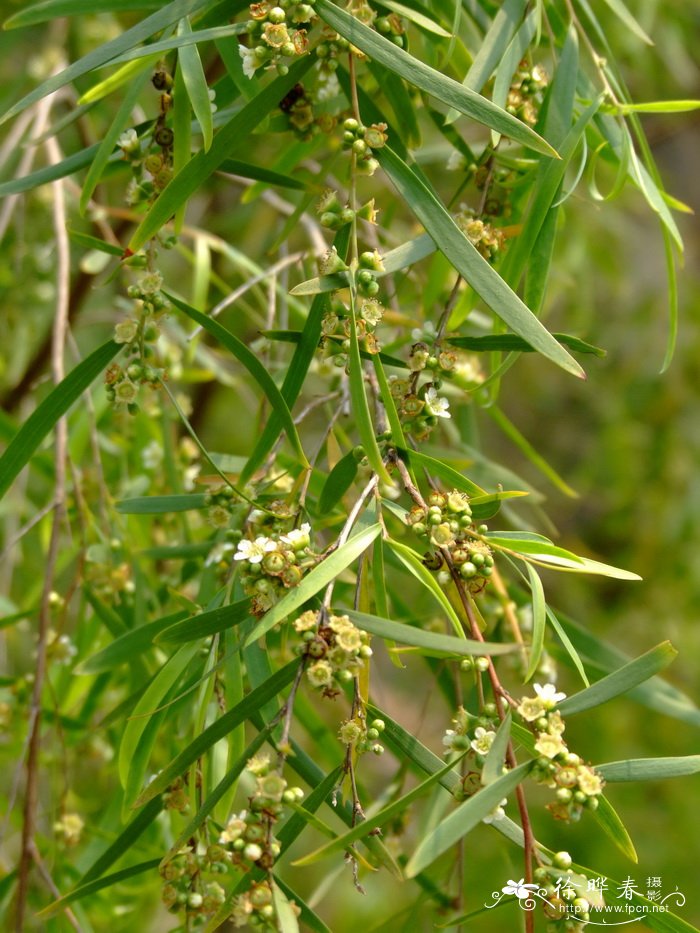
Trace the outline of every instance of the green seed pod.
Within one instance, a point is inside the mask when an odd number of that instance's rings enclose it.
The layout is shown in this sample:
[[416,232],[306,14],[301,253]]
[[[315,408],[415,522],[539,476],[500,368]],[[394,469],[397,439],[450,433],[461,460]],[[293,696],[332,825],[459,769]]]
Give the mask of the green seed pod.
[[470,579],[476,576],[477,572],[477,568],[475,566],[471,561],[467,561],[461,565],[460,570],[460,575],[465,579]]

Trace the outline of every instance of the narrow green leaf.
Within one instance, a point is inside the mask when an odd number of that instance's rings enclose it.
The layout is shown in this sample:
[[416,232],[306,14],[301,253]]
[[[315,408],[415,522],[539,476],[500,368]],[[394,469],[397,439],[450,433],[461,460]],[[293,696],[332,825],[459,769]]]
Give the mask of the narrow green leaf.
[[177,622],[160,631],[155,639],[156,643],[178,644],[202,639],[229,629],[242,623],[251,617],[251,605],[249,599],[245,598],[240,601],[195,615]]
[[123,254],[123,249],[119,246],[82,232],[68,228],[68,234],[71,240],[77,244],[89,250],[94,250],[121,257]]
[[419,581],[436,599],[447,615],[458,637],[466,639],[461,622],[449,600],[433,575],[424,565],[414,550],[398,542],[388,539],[387,544],[402,562]]
[[619,815],[605,795],[598,795],[598,806],[594,813],[594,817],[601,827],[625,856],[635,863],[638,863],[638,856],[632,840]]
[[115,510],[121,514],[166,514],[194,510],[200,510],[204,508],[206,503],[206,495],[202,493],[193,493],[191,494],[182,494],[158,496],[146,496],[120,500],[115,503]]
[[277,883],[273,881],[271,885],[273,905],[275,910],[275,918],[277,922],[280,933],[298,933],[299,927],[296,914],[291,905],[289,900]]
[[[67,177],[90,165],[99,148],[99,144],[94,144],[54,164],[45,166],[29,174],[0,183],[0,197],[21,193],[28,191],[61,178]],[[119,249],[119,255],[123,255],[123,250]]]
[[413,9],[395,0],[382,0],[381,5],[386,8],[391,10],[425,31],[444,38],[451,38],[452,34],[436,23],[434,19],[415,9]]
[[534,567],[528,564],[526,568],[528,575],[532,597],[533,624],[531,640],[529,665],[524,680],[526,684],[535,674],[539,665],[544,647],[544,643],[546,624],[546,604],[544,592],[541,580]]
[[221,716],[192,741],[180,754],[161,770],[152,782],[147,786],[134,806],[141,806],[162,792],[176,778],[182,775],[189,766],[221,739],[225,737],[234,729],[246,721],[268,701],[277,696],[295,678],[300,661],[294,660],[278,671],[262,684],[250,692],[241,702]]
[[481,780],[483,785],[487,786],[497,780],[503,772],[503,768],[511,732],[512,718],[510,709],[498,728],[496,735],[486,757],[482,771]]
[[103,649],[79,663],[73,670],[73,674],[84,675],[90,675],[100,673],[130,661],[139,656],[152,647],[154,638],[157,634],[189,615],[183,611],[163,617],[128,631],[121,635]]
[[337,462],[326,479],[319,498],[318,509],[320,515],[328,514],[342,498],[354,481],[357,474],[358,464],[354,451],[350,451]]
[[660,101],[637,103],[622,103],[616,106],[615,110],[620,113],[625,114],[637,112],[646,113],[671,113],[692,111],[700,108],[700,100],[672,100],[668,101]]
[[617,782],[653,780],[661,780],[669,778],[684,776],[700,772],[700,755],[639,759],[633,759],[611,762],[595,766],[597,771],[610,783]]
[[137,76],[129,86],[124,95],[116,115],[100,144],[98,149],[92,161],[82,188],[79,204],[80,213],[84,216],[91,198],[99,182],[120,135],[127,126],[131,119],[133,109],[150,76],[149,66],[145,64],[143,73]]
[[465,493],[471,497],[480,498],[486,495],[486,491],[459,472],[442,461],[421,452],[407,448],[397,447],[397,452],[403,460],[415,468],[423,467],[430,473],[440,477],[446,484]]
[[165,188],[132,236],[129,247],[134,252],[139,249],[160,230],[181,205],[185,203],[211,174],[244,143],[266,114],[277,107],[285,95],[301,78],[314,62],[314,55],[306,55],[292,65],[287,75],[276,78],[258,95],[233,116],[227,123],[218,130],[208,151],[200,151]]
[[[382,260],[384,268],[377,272],[377,279],[410,266],[435,252],[436,246],[432,238],[427,233],[421,235],[384,254]],[[296,296],[320,294],[348,287],[349,282],[347,273],[343,272],[332,275],[313,278],[303,282],[291,289],[290,294]]]
[[410,791],[372,816],[357,824],[347,832],[299,859],[294,862],[295,866],[306,866],[336,852],[349,849],[356,842],[372,831],[391,821],[453,769],[455,762],[449,762]]
[[658,673],[670,664],[678,653],[668,640],[664,642],[583,690],[565,699],[558,707],[563,716],[571,715],[600,705],[615,697],[625,693]]
[[[211,105],[208,86],[197,46],[194,42],[189,42],[178,49],[178,63],[181,70],[184,84],[195,116],[199,124],[203,136],[204,150],[208,151],[211,146],[213,138],[213,125]],[[192,30],[188,17],[183,17],[178,24],[177,33],[178,37],[192,38]]]
[[506,416],[498,406],[491,405],[484,408],[484,410],[518,449],[532,462],[542,474],[548,478],[553,485],[566,495],[572,498],[578,498],[578,493],[570,486],[564,480]]
[[348,375],[351,405],[358,434],[369,464],[382,482],[392,487],[394,483],[385,466],[378,445],[369,407],[365,385],[365,377],[357,333],[354,297],[351,294],[350,309],[350,339]]
[[510,653],[517,649],[517,645],[509,643],[483,642],[449,636],[391,620],[353,610],[343,610],[355,622],[358,627],[377,636],[404,644],[423,648],[430,652],[460,656],[500,655]]
[[147,18],[121,33],[115,38],[102,44],[70,66],[45,81],[15,104],[0,118],[0,124],[7,121],[46,96],[86,74],[108,63],[122,53],[127,51],[178,20],[184,15],[193,15],[209,4],[212,0],[173,0]]
[[3,28],[7,30],[25,27],[49,21],[57,17],[70,16],[83,16],[87,13],[139,11],[153,9],[159,9],[162,5],[161,0],[40,0],[40,2],[30,4],[12,15],[3,24]]
[[408,166],[386,145],[374,153],[399,193],[411,208],[446,257],[474,290],[506,325],[543,355],[564,369],[580,377],[585,376],[581,367],[555,339],[469,241],[443,206]]
[[603,0],[610,9],[630,31],[646,44],[653,46],[654,42],[648,35],[630,12],[623,0]]
[[525,762],[503,775],[462,803],[434,828],[421,842],[405,867],[406,877],[413,877],[430,865],[445,852],[460,841],[475,827],[506,797],[524,780],[532,766],[532,762]]
[[309,467],[297,430],[286,402],[267,370],[255,354],[240,340],[217,321],[195,309],[185,302],[166,292],[167,297],[174,305],[211,334],[245,367],[261,388],[280,420],[291,444],[303,466]]
[[411,84],[453,107],[460,112],[521,144],[551,157],[556,157],[557,153],[552,147],[525,124],[481,96],[415,58],[328,0],[317,0],[315,8],[321,18],[341,35],[374,60],[405,79]]
[[154,821],[163,808],[163,800],[158,796],[151,801],[132,819],[118,836],[84,873],[80,880],[81,887],[98,878],[125,853],[132,851],[135,844],[142,834]]
[[121,870],[109,875],[82,885],[55,901],[37,913],[35,917],[48,918],[72,903],[144,872],[157,868],[159,864],[159,859],[152,859]]
[[225,775],[208,795],[202,804],[172,845],[163,860],[162,864],[178,853],[185,844],[195,835],[219,802],[226,794],[229,789],[238,779],[245,768],[248,761],[255,755],[269,737],[274,727],[269,725],[259,732],[245,749],[243,753],[228,769]]
[[57,385],[28,418],[12,440],[0,459],[0,499],[6,493],[19,473],[27,463],[56,423],[79,397],[85,391],[120,350],[121,346],[111,340],[97,349],[74,368],[62,382]]
[[[476,352],[511,351],[524,352],[535,352],[533,347],[522,338],[514,334],[493,334],[477,337],[466,336],[448,337],[445,341],[453,346]],[[561,344],[577,352],[584,354],[590,354],[600,357],[606,357],[606,351],[576,337],[559,333],[552,333],[553,337]]]
[[[247,28],[246,22],[223,26],[182,33],[174,37],[165,38],[140,48],[136,48],[126,52],[109,62],[109,66],[121,63],[130,62],[146,56],[151,57],[155,52],[155,57],[161,57],[164,52],[176,49],[190,49],[205,41],[215,41],[244,33]],[[90,91],[80,99],[82,100],[92,97]]]
[[305,191],[309,190],[310,184],[290,175],[285,175],[279,172],[273,171],[265,167],[254,165],[250,163],[233,159],[225,159],[219,167],[219,171],[247,178],[264,182],[280,187]]
[[[153,714],[171,688],[175,684],[199,649],[197,645],[182,646],[165,664],[151,682],[137,704],[126,726],[120,745],[118,759],[118,771],[122,786],[126,787],[136,758],[136,752],[149,722],[149,714]],[[131,801],[126,799],[124,804],[128,805]]]
[[359,532],[334,551],[304,577],[300,584],[286,593],[260,620],[246,640],[247,645],[251,644],[301,606],[333,580],[362,554],[382,531],[382,526],[378,523]]
[[561,642],[564,648],[571,659],[583,682],[586,687],[590,686],[590,682],[588,678],[582,661],[577,651],[567,633],[550,607],[547,606],[546,611],[547,617],[551,625]]

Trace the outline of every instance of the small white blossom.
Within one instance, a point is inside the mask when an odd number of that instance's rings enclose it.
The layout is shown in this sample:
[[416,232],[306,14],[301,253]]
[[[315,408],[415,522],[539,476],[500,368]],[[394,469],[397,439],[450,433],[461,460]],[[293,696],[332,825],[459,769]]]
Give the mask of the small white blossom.
[[241,540],[238,544],[238,549],[234,556],[234,560],[246,560],[253,564],[260,563],[266,553],[276,550],[277,546],[276,542],[269,538],[260,536],[254,542],[247,539]]
[[117,146],[125,152],[130,153],[135,152],[139,147],[138,137],[136,131],[132,128],[131,128],[124,131],[117,140]]
[[[335,72],[331,72],[326,76],[324,81],[319,86],[316,93],[316,98],[319,103],[328,100],[336,98],[341,92],[340,86]],[[325,74],[321,73],[322,77]]]
[[424,399],[426,411],[431,415],[442,418],[452,418],[449,409],[449,402],[446,398],[438,396],[436,389],[432,386],[426,390]]
[[509,880],[506,886],[503,886],[502,891],[505,894],[511,894],[516,896],[519,900],[529,898],[531,891],[538,891],[538,884],[526,884],[523,877],[518,881]]
[[243,72],[247,78],[251,79],[254,78],[256,70],[258,66],[258,59],[254,49],[250,49],[242,45],[239,45],[239,51],[242,61],[242,66]]
[[565,692],[558,691],[553,683],[549,683],[542,685],[535,683],[533,686],[535,692],[546,709],[550,709],[566,698]]
[[443,737],[442,743],[446,748],[451,749],[454,737],[456,734],[455,730],[447,729]]
[[220,542],[212,548],[205,562],[205,566],[210,566],[215,565],[222,561],[227,553],[229,553],[234,550],[234,544],[230,542]]
[[490,811],[482,820],[482,822],[488,824],[502,820],[505,816],[505,812],[503,808],[507,803],[507,799],[505,797],[499,804]]
[[451,152],[446,164],[446,169],[449,171],[464,170],[466,166],[466,159],[462,153],[455,149]]
[[471,749],[477,753],[482,755],[486,755],[490,749],[496,734],[494,731],[488,731],[482,727],[477,727],[475,731],[475,737],[470,744]]
[[280,540],[294,550],[298,550],[308,546],[310,542],[310,527],[309,523],[303,523],[300,528],[294,529],[286,534],[282,535]]

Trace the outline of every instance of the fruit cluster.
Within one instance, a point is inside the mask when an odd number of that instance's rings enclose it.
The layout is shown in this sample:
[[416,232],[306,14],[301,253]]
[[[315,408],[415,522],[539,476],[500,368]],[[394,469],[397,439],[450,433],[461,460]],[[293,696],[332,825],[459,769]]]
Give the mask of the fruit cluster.
[[293,0],[281,0],[274,4],[265,0],[249,5],[250,18],[247,23],[249,46],[239,45],[244,74],[251,79],[259,68],[274,68],[280,76],[287,74],[289,69],[284,59],[295,58],[306,53],[309,49],[308,30],[315,16],[312,4]]
[[241,562],[242,575],[241,579],[245,591],[253,597],[253,610],[256,615],[263,615],[286,590],[299,584],[307,570],[314,566],[321,557],[310,548],[310,527],[307,523],[283,533],[278,526],[268,535],[258,535],[255,539],[244,538],[238,541],[233,560]]
[[347,615],[326,617],[325,613],[320,613],[310,610],[305,612],[294,621],[294,629],[301,635],[302,643],[298,648],[298,653],[307,659],[306,675],[312,686],[323,690],[324,694],[330,696],[335,695],[334,684],[341,685],[349,683],[358,675],[366,660],[372,656],[372,650],[369,644],[370,634],[357,628]]
[[486,525],[474,527],[471,508],[466,494],[455,490],[447,494],[436,491],[430,493],[426,501],[426,509],[415,505],[406,517],[406,521],[418,538],[432,546],[436,550],[426,555],[425,565],[438,572],[438,581],[443,585],[447,585],[451,579],[450,571],[443,569],[444,559],[442,552],[447,551],[451,562],[472,593],[480,593],[493,572],[494,560],[490,549],[481,536],[488,530]]
[[185,912],[188,928],[204,925],[208,917],[214,914],[225,901],[225,891],[217,881],[206,881],[205,876],[228,873],[230,865],[228,854],[222,846],[213,845],[201,851],[194,851],[191,846],[183,848],[172,858],[164,862],[160,870],[164,882],[161,892],[161,897],[164,904],[171,913]]

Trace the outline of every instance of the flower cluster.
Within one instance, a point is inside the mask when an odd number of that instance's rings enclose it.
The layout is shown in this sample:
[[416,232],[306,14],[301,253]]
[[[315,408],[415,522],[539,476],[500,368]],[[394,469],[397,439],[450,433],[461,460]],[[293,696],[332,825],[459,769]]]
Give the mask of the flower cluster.
[[[348,204],[343,204],[335,190],[329,188],[323,192],[317,204],[317,210],[321,225],[335,231],[353,222],[356,217],[375,224],[377,215],[374,199],[369,200],[356,211],[350,208]],[[331,251],[327,256],[323,264],[324,274],[329,274],[345,270],[349,267],[341,260],[337,253]],[[368,297],[373,297],[377,294],[379,289],[378,284],[376,289],[364,289],[364,294]],[[362,284],[358,279],[358,285]],[[369,271],[374,267],[370,266]]]
[[256,614],[261,615],[269,609],[286,590],[299,584],[306,570],[315,565],[319,557],[312,550],[310,544],[310,524],[304,523],[298,528],[289,530],[285,533],[275,529],[270,535],[259,535],[254,538],[244,538],[239,540],[233,560],[241,563],[243,584],[246,592],[253,596],[253,609]]
[[380,719],[375,719],[367,726],[363,717],[358,715],[353,718],[344,721],[339,728],[338,736],[343,744],[351,747],[358,755],[370,751],[377,755],[383,754],[385,748],[377,741],[385,728],[385,722]]
[[[486,758],[495,739],[496,709],[494,704],[485,704],[484,715],[475,718],[461,706],[452,722],[455,728],[446,730],[442,740],[446,754],[467,752],[466,758],[467,766],[463,777],[454,792],[458,799],[469,797],[478,792],[482,787],[481,772]],[[504,819],[507,799],[504,798],[481,820],[488,824]]]
[[506,110],[513,115],[518,117],[529,125],[534,125],[537,121],[538,112],[542,93],[548,83],[548,76],[544,68],[540,65],[529,66],[527,62],[523,61],[516,72],[507,97]]
[[244,75],[252,79],[259,68],[274,68],[280,76],[287,74],[289,69],[284,59],[292,59],[306,53],[309,49],[308,30],[312,22],[316,17],[312,4],[295,0],[280,0],[279,5],[264,0],[250,5],[250,18],[247,24],[249,46],[239,45]]
[[379,166],[378,161],[372,156],[372,151],[383,147],[387,141],[387,123],[377,123],[366,127],[353,117],[349,117],[342,123],[343,133],[342,139],[344,147],[352,152],[356,158],[355,166],[358,173],[370,176],[374,174]]
[[233,506],[235,502],[235,493],[231,486],[222,485],[212,489],[205,495],[205,505],[207,508],[207,518],[209,522],[217,528],[227,528],[229,523]]
[[114,341],[124,345],[125,356],[130,359],[123,366],[116,363],[110,364],[105,373],[106,396],[113,403],[127,407],[130,413],[136,412],[140,384],[156,387],[165,376],[165,372],[155,365],[156,350],[154,345],[160,336],[159,320],[171,305],[161,292],[162,278],[158,272],[145,272],[136,283],[128,287],[127,296],[134,301],[134,315],[120,322],[115,326]]
[[483,257],[489,261],[494,261],[504,249],[505,239],[503,232],[492,224],[474,216],[473,212],[464,207],[461,211],[455,215],[455,221],[467,238]]
[[602,778],[592,767],[584,763],[578,755],[570,752],[562,737],[566,727],[560,713],[555,707],[566,695],[551,684],[534,684],[535,697],[524,697],[516,709],[519,714],[531,727],[535,735],[535,751],[539,754],[532,776],[541,784],[556,790],[556,801],[546,806],[556,819],[578,821],[584,808],[595,810],[603,787]]
[[[280,852],[280,845],[271,831],[284,812],[284,805],[296,805],[305,795],[300,787],[289,787],[286,780],[271,765],[268,755],[260,755],[249,760],[245,769],[255,778],[255,790],[248,799],[249,809],[233,815],[219,835],[219,846],[225,849],[233,865],[246,871],[254,867],[270,872]],[[248,924],[277,930],[270,886],[267,882],[253,887],[234,901],[232,916],[234,925],[241,926]]]
[[190,846],[181,849],[175,856],[164,863],[160,869],[164,882],[161,892],[161,897],[164,904],[171,913],[185,912],[188,928],[203,925],[209,917],[217,912],[225,900],[225,890],[216,880],[205,880],[207,876],[227,873],[230,869],[230,858],[225,849],[217,844],[206,848],[202,847],[195,850]]
[[487,544],[479,537],[487,531],[487,525],[481,525],[475,529],[468,498],[464,493],[454,490],[448,494],[435,491],[427,497],[427,509],[415,505],[406,517],[406,521],[416,535],[435,549],[433,553],[426,555],[425,565],[438,572],[438,581],[445,586],[452,580],[449,571],[442,569],[444,564],[443,551],[448,551],[450,560],[473,594],[480,593],[493,572],[494,560]]
[[358,674],[366,659],[372,656],[369,634],[355,626],[347,615],[332,615],[326,620],[325,616],[311,610],[305,612],[294,621],[294,628],[302,636],[302,643],[299,647],[299,653],[308,659],[307,677],[312,686],[323,690],[326,695],[334,695],[333,684],[347,684]]
[[[432,361],[428,349],[418,345],[412,351],[409,367],[413,367],[414,376],[408,381],[392,375],[389,380],[390,390],[398,411],[406,430],[419,440],[427,438],[431,431],[438,424],[440,419],[450,419],[449,400],[440,394],[441,380],[435,376],[431,382],[426,383],[419,388],[417,383],[419,371]],[[448,361],[448,355],[441,354],[444,362]]]
[[66,846],[76,846],[80,841],[84,825],[83,819],[77,813],[65,813],[60,819],[53,824],[53,829],[55,834],[62,838]]

